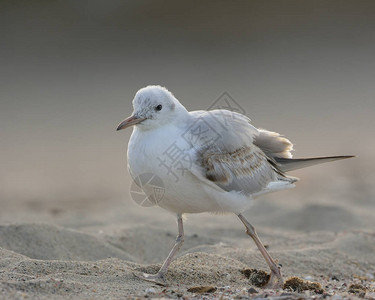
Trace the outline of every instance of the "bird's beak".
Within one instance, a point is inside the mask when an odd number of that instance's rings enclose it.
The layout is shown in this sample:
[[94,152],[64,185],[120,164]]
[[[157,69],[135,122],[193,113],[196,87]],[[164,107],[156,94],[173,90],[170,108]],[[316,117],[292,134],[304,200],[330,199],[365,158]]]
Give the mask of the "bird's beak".
[[139,118],[133,115],[131,115],[131,116],[127,118],[120,123],[117,128],[117,131],[124,129],[131,126],[139,123],[146,119],[147,118]]

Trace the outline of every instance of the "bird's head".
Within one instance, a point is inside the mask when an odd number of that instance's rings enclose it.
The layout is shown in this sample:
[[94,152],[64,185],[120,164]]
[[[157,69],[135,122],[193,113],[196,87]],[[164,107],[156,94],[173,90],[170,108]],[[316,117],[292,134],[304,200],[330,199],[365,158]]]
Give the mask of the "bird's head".
[[136,124],[140,129],[145,130],[156,128],[174,121],[183,116],[187,111],[174,96],[174,95],[165,88],[160,86],[148,86],[139,90],[135,95],[133,102],[133,106],[134,110],[131,116],[127,118],[118,125],[117,130],[121,130]]

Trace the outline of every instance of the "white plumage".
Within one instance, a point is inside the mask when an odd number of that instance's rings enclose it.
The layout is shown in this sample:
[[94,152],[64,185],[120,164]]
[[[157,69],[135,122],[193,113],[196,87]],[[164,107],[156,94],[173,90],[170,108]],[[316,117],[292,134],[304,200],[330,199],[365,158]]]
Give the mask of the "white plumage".
[[[182,104],[165,88],[158,86],[149,86],[138,91],[133,101],[134,114],[118,125],[119,130],[135,124],[128,148],[128,168],[133,179],[145,173],[155,174],[162,179],[164,190],[163,196],[156,204],[178,215],[179,234],[176,244],[157,275],[141,274],[141,278],[161,282],[172,258],[183,242],[182,213],[219,212],[235,213],[245,225],[247,232],[254,240],[271,269],[270,286],[280,286],[282,282],[281,272],[263,246],[250,223],[242,216],[242,212],[249,208],[254,197],[270,192],[291,188],[297,179],[286,175],[284,171],[318,163],[348,157],[335,157],[293,160],[291,152],[293,148],[292,142],[277,133],[255,128],[246,116],[226,110],[200,111],[188,112]],[[154,186],[145,184],[141,187],[147,195],[152,194]]]

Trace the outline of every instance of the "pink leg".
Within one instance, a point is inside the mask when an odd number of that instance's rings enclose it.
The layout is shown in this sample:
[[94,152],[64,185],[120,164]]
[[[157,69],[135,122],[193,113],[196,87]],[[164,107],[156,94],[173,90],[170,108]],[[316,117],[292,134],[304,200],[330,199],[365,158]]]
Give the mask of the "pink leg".
[[184,240],[184,234],[182,217],[179,213],[179,215],[177,215],[178,227],[178,235],[174,246],[165,260],[162,266],[158,272],[157,274],[135,273],[136,276],[142,279],[160,284],[165,285],[165,275],[169,266],[172,261],[175,254],[179,251],[183,244]]
[[283,281],[280,269],[269,254],[262,243],[257,234],[254,227],[246,220],[242,214],[238,214],[239,219],[240,219],[246,228],[246,233],[253,239],[259,250],[269,266],[271,270],[270,279],[267,285],[267,287],[272,288],[282,288],[283,286]]

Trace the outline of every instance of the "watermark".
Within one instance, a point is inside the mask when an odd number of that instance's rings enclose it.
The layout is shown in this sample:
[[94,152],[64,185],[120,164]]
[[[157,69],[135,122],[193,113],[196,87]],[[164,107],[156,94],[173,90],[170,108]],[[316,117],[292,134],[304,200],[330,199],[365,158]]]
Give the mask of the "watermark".
[[227,111],[239,113],[246,116],[246,112],[229,93],[225,91],[207,108],[207,110],[222,109],[229,110]]
[[238,103],[229,93],[225,91],[207,108],[208,113],[209,113],[211,118],[212,118],[221,126],[224,131],[228,130],[229,123],[237,122],[245,116],[246,116],[246,112]]
[[221,137],[217,130],[215,130],[213,126],[210,125],[209,121],[202,117],[198,117],[196,121],[191,124],[188,128],[182,135],[182,137],[190,146],[199,145],[202,147],[206,147],[211,144],[215,144]]
[[161,156],[157,157],[160,167],[164,169],[166,175],[171,177],[177,183],[184,174],[192,167],[193,159],[190,154],[189,151],[192,147],[209,148],[218,143],[223,136],[219,133],[226,131],[230,122],[238,122],[246,112],[230,94],[225,91],[207,108],[208,114],[197,118],[182,134],[181,136],[185,142],[184,145],[175,141],[165,149]]
[[132,182],[130,189],[130,193],[132,198],[134,202],[143,207],[151,207],[156,205],[162,201],[165,193],[165,189],[163,181],[160,177],[155,174],[147,172],[149,173],[143,173],[136,177]]
[[190,152],[192,148],[198,147],[201,149],[215,147],[220,141],[224,132],[231,128],[228,124],[244,119],[237,114],[246,115],[245,111],[231,95],[227,92],[223,92],[207,109],[208,113],[197,118],[182,134],[181,139],[177,139],[171,144],[167,146],[160,156],[156,157],[160,170],[159,176],[153,173],[144,173],[136,177],[131,184],[130,193],[133,200],[139,205],[145,207],[149,207],[157,205],[164,199],[165,193],[165,188],[164,183],[161,177],[170,177],[176,184],[192,168],[194,162]]
[[186,171],[190,169],[192,165],[192,160],[190,155],[183,149],[179,147],[175,141],[162,153],[161,157],[157,157],[159,162],[159,166],[166,169],[166,174],[174,177],[175,182],[179,182],[179,175],[182,176],[184,175]]

